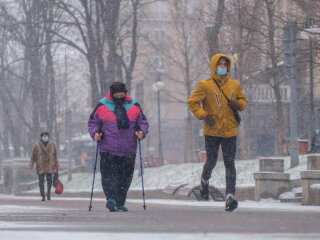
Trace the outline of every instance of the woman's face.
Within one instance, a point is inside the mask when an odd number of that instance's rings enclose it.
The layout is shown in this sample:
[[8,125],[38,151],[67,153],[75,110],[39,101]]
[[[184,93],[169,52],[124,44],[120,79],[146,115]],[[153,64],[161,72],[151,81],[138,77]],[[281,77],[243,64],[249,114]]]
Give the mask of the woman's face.
[[125,92],[118,92],[112,95],[114,96],[112,97],[117,98],[121,98],[125,97],[126,93],[125,95]]
[[228,67],[228,63],[227,63],[226,59],[222,58],[220,58],[217,65],[217,68],[227,68]]

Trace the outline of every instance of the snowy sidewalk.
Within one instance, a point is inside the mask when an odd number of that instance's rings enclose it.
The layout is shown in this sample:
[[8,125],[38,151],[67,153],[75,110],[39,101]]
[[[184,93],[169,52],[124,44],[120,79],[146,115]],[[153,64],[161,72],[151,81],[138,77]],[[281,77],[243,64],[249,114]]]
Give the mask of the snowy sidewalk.
[[[320,206],[305,206],[298,203],[280,203],[280,200],[267,199],[263,199],[259,202],[246,200],[247,201],[239,201],[239,206],[237,210],[251,210],[274,211],[301,212],[307,212],[320,213]],[[207,202],[207,201],[181,200],[155,199],[146,199],[146,203],[155,204],[175,206],[189,206],[202,208],[215,207],[224,208],[224,202],[216,202],[212,200]],[[39,201],[41,197],[29,196],[20,196],[0,194],[0,200],[9,202],[12,200],[32,200]],[[82,198],[74,197],[76,198],[62,197],[53,197],[51,201],[89,201],[89,198]],[[142,203],[142,199],[127,199],[127,203]],[[100,202],[105,203],[105,199],[99,198],[93,198],[93,202]],[[7,211],[6,207],[0,205],[0,212]],[[19,209],[19,206],[16,207]]]
[[259,202],[245,201],[239,202],[239,208],[233,212],[224,212],[224,202],[207,202],[172,200],[146,199],[147,211],[142,210],[142,200],[129,199],[126,204],[130,212],[121,212],[111,213],[107,211],[104,199],[94,199],[92,212],[88,212],[89,198],[54,198],[50,201],[41,202],[39,197],[23,197],[8,195],[0,195],[0,240],[14,239],[19,240],[42,240],[45,235],[45,240],[52,240],[79,239],[83,240],[92,239],[140,240],[153,239],[157,240],[170,239],[176,240],[209,239],[320,239],[320,208],[288,203],[283,204],[273,200],[266,200]]

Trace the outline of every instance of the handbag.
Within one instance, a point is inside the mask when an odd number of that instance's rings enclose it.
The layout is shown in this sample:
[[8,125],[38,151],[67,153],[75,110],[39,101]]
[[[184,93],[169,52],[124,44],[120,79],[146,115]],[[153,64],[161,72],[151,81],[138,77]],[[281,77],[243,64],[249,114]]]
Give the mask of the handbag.
[[[239,125],[241,121],[241,118],[237,110],[232,109],[234,114],[235,120],[236,120]],[[226,95],[221,87],[217,82],[215,79],[213,79],[215,83],[218,87],[226,99],[227,99],[227,100],[229,104],[230,100]]]
[[55,193],[57,194],[61,194],[63,191],[63,185],[61,181],[59,179],[58,181],[55,189]]
[[61,181],[59,180],[59,176],[57,171],[56,173],[54,173],[53,181],[53,185],[55,188],[55,193],[57,194],[61,194],[63,191],[63,185]]

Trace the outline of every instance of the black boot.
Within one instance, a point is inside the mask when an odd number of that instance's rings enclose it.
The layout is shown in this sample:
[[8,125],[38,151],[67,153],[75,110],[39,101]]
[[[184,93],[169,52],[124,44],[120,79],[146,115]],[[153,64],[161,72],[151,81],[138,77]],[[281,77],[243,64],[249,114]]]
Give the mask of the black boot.
[[42,201],[45,201],[45,197],[44,182],[44,174],[40,174],[38,175],[39,179],[39,182],[40,194],[42,198],[41,202]]
[[40,195],[42,196],[42,200],[40,201],[45,201],[45,194],[44,185],[40,185]]
[[52,174],[46,174],[47,182],[47,200],[51,200],[51,195],[52,179]]
[[201,185],[200,194],[203,199],[204,200],[208,201],[209,199],[209,181],[205,181],[204,179],[201,179]]

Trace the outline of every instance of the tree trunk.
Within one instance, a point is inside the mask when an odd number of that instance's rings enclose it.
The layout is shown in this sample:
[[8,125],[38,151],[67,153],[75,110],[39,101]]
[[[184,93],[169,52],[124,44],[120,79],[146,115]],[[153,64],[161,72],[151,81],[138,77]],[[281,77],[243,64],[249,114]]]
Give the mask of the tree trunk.
[[116,71],[117,67],[115,66],[120,63],[117,58],[117,46],[118,28],[118,24],[120,9],[120,1],[116,0],[108,0],[105,2],[100,0],[100,7],[103,14],[102,17],[104,30],[106,34],[106,36],[109,52],[108,51],[107,62],[106,75],[106,79],[100,82],[101,90],[103,92],[107,92],[109,87],[111,83],[120,79],[116,79]]
[[[46,43],[45,47],[46,69],[46,77],[45,81],[47,82],[49,92],[48,97],[49,95],[49,104],[45,106],[49,106],[49,112],[47,115],[46,124],[47,122],[47,129],[51,135],[52,133],[53,135],[53,130],[54,124],[56,120],[56,102],[55,81],[53,59],[51,52],[51,44],[52,40],[51,35],[51,31],[50,31],[52,26],[51,22],[53,21],[53,8],[51,0],[47,3],[49,4],[47,11],[45,9],[43,14],[44,18],[45,26],[45,35]],[[47,95],[43,97],[47,99]]]
[[277,85],[273,87],[273,89],[275,94],[276,102],[276,121],[277,119],[276,126],[277,130],[276,137],[277,146],[276,147],[276,154],[287,155],[288,155],[287,148],[286,144],[287,144],[285,136],[286,136],[284,128],[283,108],[282,105],[280,91],[280,87]]
[[91,56],[90,55],[87,59],[89,63],[90,76],[91,92],[91,106],[94,108],[97,104],[98,102],[101,98],[102,97],[99,91],[97,83],[96,75],[96,71],[95,58]]
[[224,6],[225,0],[219,0],[218,2],[218,6],[215,19],[215,25],[207,28],[207,37],[209,48],[209,58],[211,61],[211,57],[217,53],[219,52],[219,33],[221,28],[223,24],[223,18]]

